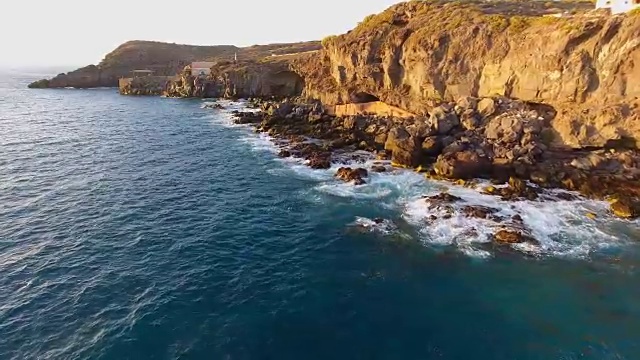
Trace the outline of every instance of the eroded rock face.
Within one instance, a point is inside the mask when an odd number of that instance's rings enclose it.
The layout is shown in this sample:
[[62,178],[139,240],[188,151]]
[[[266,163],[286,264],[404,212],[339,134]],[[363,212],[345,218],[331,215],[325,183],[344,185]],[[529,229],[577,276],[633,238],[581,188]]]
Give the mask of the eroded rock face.
[[489,98],[496,94],[529,102],[549,104],[554,114],[550,118],[554,145],[575,147],[602,146],[613,141],[637,144],[640,139],[640,123],[638,103],[640,96],[640,67],[640,23],[634,15],[609,16],[596,12],[566,17],[542,17],[543,10],[532,16],[525,14],[515,19],[500,14],[501,2],[458,3],[430,1],[398,4],[361,24],[348,34],[326,39],[322,55],[298,66],[305,78],[305,94],[329,104],[349,101],[349,94],[365,92],[387,103],[419,115],[434,114],[431,121],[445,133],[455,122],[452,115],[446,122],[434,108],[443,102],[454,101],[462,97],[482,98],[476,104],[464,102],[459,107],[471,110],[464,119],[461,110],[457,117],[466,129],[479,126],[471,115],[474,110],[482,120],[500,111],[500,104]]

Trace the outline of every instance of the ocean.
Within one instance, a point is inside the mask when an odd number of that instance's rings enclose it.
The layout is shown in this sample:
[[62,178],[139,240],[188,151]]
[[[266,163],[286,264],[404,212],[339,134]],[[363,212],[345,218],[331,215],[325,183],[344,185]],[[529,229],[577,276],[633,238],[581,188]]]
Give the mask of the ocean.
[[[371,175],[366,185],[357,187],[332,178],[336,169],[312,170],[296,159],[279,159],[273,140],[231,121],[230,110],[244,108],[243,102],[225,102],[226,110],[207,109],[203,100],[120,96],[115,89],[72,90],[29,90],[26,84],[45,75],[16,70],[0,73],[0,359],[617,359],[640,359],[640,222],[621,221],[608,214],[606,203],[586,200],[506,203],[471,189],[426,180],[419,174],[404,170]],[[496,207],[505,215],[520,214],[541,246],[496,247],[490,244],[491,224],[458,215],[432,223],[424,221],[431,211],[420,196],[436,194],[445,189],[471,203]]]

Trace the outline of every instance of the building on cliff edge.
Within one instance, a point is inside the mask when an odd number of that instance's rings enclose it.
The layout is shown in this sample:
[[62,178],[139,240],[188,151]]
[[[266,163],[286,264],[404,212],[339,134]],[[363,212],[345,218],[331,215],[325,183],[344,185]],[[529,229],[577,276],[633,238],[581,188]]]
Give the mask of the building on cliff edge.
[[211,72],[211,68],[216,64],[213,62],[192,62],[191,67],[191,74],[194,76],[208,76]]
[[596,5],[596,9],[606,8],[611,9],[611,14],[617,14],[627,12],[640,7],[640,0],[597,0]]

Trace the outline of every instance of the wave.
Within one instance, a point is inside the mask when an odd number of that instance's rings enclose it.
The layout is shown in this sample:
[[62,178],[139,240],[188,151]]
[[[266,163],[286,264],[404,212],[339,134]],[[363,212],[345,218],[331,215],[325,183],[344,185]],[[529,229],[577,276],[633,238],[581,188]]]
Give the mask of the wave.
[[[394,210],[417,231],[419,241],[426,246],[441,246],[454,247],[461,253],[474,258],[490,258],[498,252],[508,250],[532,256],[547,256],[577,258],[586,258],[594,254],[613,247],[623,246],[631,241],[620,234],[615,228],[630,225],[609,215],[606,202],[589,200],[574,194],[577,200],[565,201],[504,201],[497,197],[481,193],[480,189],[487,184],[481,182],[474,188],[460,186],[446,182],[429,180],[414,171],[394,168],[387,162],[376,161],[370,153],[345,154],[336,156],[340,161],[328,169],[313,169],[308,167],[303,159],[275,157],[279,150],[278,141],[265,133],[256,133],[251,125],[240,125],[233,123],[232,110],[247,110],[244,102],[219,101],[225,108],[212,121],[225,127],[245,129],[239,140],[246,143],[255,151],[270,152],[281,166],[270,169],[270,173],[285,176],[291,176],[313,182],[312,191],[326,195],[357,200],[375,200],[381,209]],[[538,244],[524,243],[501,246],[493,245],[493,235],[505,225],[498,222],[466,216],[461,209],[467,205],[475,205],[498,209],[497,216],[508,219],[518,215]],[[336,179],[334,175],[339,167],[344,166],[371,168],[373,164],[386,166],[388,171],[380,173],[370,172],[364,185],[355,185]],[[464,199],[460,204],[453,204],[453,213],[445,217],[441,209],[433,208],[423,199],[423,195],[434,195],[445,191]],[[379,228],[366,217],[356,216],[354,223],[360,227]],[[544,193],[548,200],[561,190],[551,190]],[[596,214],[594,218],[586,214]]]

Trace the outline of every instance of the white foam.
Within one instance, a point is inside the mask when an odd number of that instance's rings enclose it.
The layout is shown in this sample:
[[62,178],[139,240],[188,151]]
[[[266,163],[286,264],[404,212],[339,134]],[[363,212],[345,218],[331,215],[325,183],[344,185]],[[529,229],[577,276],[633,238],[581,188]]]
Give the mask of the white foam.
[[264,133],[258,134],[249,134],[240,138],[240,141],[244,142],[250,145],[252,149],[260,151],[265,151],[270,152],[276,154],[279,152],[279,148],[276,146],[271,137]]
[[[587,257],[593,252],[608,247],[621,245],[621,240],[606,231],[602,225],[615,220],[607,215],[606,203],[584,200],[549,202],[551,201],[520,201],[516,202],[502,201],[498,197],[482,194],[473,189],[450,185],[449,192],[461,198],[465,201],[452,204],[454,211],[450,218],[443,218],[447,211],[437,207],[430,209],[428,203],[422,198],[414,199],[406,204],[403,214],[406,220],[418,228],[422,236],[421,240],[427,244],[452,245],[463,248],[491,241],[491,235],[506,225],[489,220],[467,217],[459,210],[466,205],[480,205],[499,209],[496,215],[509,219],[514,215],[520,215],[526,228],[530,229],[532,235],[540,245],[525,243],[511,245],[513,250],[535,255],[547,255],[577,257]],[[596,212],[601,215],[596,221],[585,217],[588,212]],[[438,216],[437,220],[429,224],[428,220],[431,215]],[[430,195],[437,194],[433,191]]]
[[[451,246],[470,257],[486,259],[494,255],[492,246],[488,246],[494,233],[504,225],[490,220],[466,217],[460,210],[464,205],[479,205],[498,209],[497,214],[507,220],[518,214],[539,244],[525,243],[510,245],[511,250],[528,255],[583,258],[604,249],[624,245],[627,239],[621,239],[615,235],[620,233],[612,227],[631,225],[618,221],[608,214],[607,203],[581,199],[570,201],[503,201],[498,197],[480,193],[480,189],[489,184],[481,181],[476,188],[457,186],[446,182],[426,180],[422,175],[410,170],[393,169],[388,162],[375,161],[371,153],[357,152],[355,157],[366,161],[348,160],[334,165],[329,169],[311,169],[305,164],[305,160],[297,158],[273,158],[280,165],[269,170],[271,174],[316,182],[304,196],[315,201],[330,201],[331,196],[367,200],[376,200],[380,207],[400,212],[405,220],[418,231],[419,240],[427,246]],[[279,147],[271,136],[264,133],[254,133],[253,126],[233,123],[232,110],[254,111],[246,108],[244,102],[220,102],[226,109],[212,116],[212,122],[227,127],[247,129],[239,139],[250,145],[252,149],[277,154]],[[335,178],[336,171],[342,166],[370,168],[380,164],[386,165],[389,171],[380,173],[370,172],[365,185],[355,185]],[[452,204],[455,209],[450,218],[445,218],[446,210],[439,208],[431,209],[421,196],[436,194],[444,190],[462,198],[464,202]],[[377,224],[372,220],[358,216],[353,224],[366,228]],[[336,154],[335,159],[350,159],[350,154]],[[598,217],[594,220],[587,218],[586,213],[595,213]],[[437,220],[429,221],[431,215],[437,216]],[[549,191],[551,195],[558,191]]]
[[391,220],[385,219],[380,219],[374,220],[364,217],[356,217],[355,221],[351,225],[359,228],[365,231],[383,234],[384,235],[389,235],[397,231],[398,227]]

